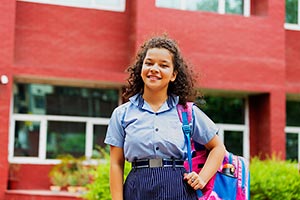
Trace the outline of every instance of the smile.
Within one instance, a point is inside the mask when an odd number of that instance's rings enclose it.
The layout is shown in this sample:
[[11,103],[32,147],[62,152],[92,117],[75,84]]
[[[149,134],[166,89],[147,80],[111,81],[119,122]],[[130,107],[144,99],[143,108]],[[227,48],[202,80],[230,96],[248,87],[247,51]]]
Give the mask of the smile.
[[151,80],[161,80],[162,78],[156,76],[148,75],[147,78],[149,78]]

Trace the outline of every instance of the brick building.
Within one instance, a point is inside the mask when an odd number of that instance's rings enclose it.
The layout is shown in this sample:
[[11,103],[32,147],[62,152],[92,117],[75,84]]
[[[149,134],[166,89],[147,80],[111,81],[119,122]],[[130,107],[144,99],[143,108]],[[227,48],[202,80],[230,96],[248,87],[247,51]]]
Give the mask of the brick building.
[[[14,194],[7,192],[9,164],[19,164],[17,189],[48,189],[50,183],[47,175],[50,167],[58,162],[57,155],[69,153],[75,156],[84,156],[91,158],[96,145],[102,145],[107,125],[112,109],[122,102],[120,94],[126,78],[125,69],[132,60],[137,47],[151,35],[165,33],[177,40],[185,57],[194,65],[194,71],[201,73],[196,84],[204,95],[207,105],[204,109],[220,128],[220,135],[228,149],[249,158],[256,155],[266,156],[275,153],[280,154],[282,159],[299,159],[300,124],[299,120],[300,108],[300,31],[299,0],[294,5],[284,1],[258,0],[236,0],[196,1],[180,0],[176,1],[158,0],[115,0],[111,1],[83,0],[70,1],[62,0],[2,0],[0,7],[0,122],[0,199],[14,199]],[[291,11],[291,16],[286,14],[285,10]]]

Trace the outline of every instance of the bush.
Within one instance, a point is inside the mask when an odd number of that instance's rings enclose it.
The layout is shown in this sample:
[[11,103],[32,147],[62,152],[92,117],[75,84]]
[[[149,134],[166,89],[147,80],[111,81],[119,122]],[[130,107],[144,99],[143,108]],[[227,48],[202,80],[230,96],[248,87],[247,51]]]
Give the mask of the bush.
[[89,166],[84,164],[84,158],[74,158],[73,156],[69,155],[65,155],[58,158],[62,161],[58,164],[53,166],[50,171],[49,174],[50,181],[53,185],[62,186],[62,187],[67,186],[81,186],[85,187],[87,184],[91,182],[91,174],[94,170],[95,172],[94,166]]
[[[109,181],[110,159],[110,158],[109,154],[105,151],[106,150],[100,149],[101,153],[101,155],[103,155],[101,162],[94,173],[94,180],[91,184],[87,184],[88,192],[82,197],[89,200],[111,200],[110,188]],[[131,168],[130,164],[127,162],[125,162],[124,176],[124,180],[125,178],[129,172]]]
[[256,157],[251,160],[250,169],[250,192],[252,200],[274,200],[278,199],[293,200],[300,199],[300,176],[297,167],[297,163],[289,161],[283,161],[274,156],[271,158],[263,161]]

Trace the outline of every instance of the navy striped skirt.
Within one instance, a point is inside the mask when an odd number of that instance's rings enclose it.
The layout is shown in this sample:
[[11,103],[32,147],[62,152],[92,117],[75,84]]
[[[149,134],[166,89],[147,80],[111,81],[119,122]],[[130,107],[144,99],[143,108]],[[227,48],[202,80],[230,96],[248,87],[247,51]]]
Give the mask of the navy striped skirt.
[[186,173],[185,168],[181,167],[176,168],[170,167],[158,167],[156,168],[133,168],[128,175],[124,184],[124,200],[196,200],[197,196],[195,190],[188,185],[186,181],[183,180],[183,174]]

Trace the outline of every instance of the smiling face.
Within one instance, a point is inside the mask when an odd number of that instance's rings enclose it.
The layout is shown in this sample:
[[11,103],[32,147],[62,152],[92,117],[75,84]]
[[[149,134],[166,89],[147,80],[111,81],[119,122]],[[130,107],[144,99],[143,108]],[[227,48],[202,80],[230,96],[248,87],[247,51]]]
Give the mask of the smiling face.
[[164,92],[167,94],[168,85],[170,81],[174,81],[176,78],[177,73],[175,72],[174,71],[173,56],[167,49],[161,48],[153,48],[148,50],[144,59],[141,74],[142,78],[144,82],[144,92]]

